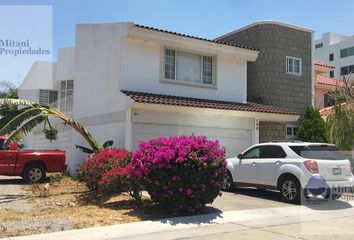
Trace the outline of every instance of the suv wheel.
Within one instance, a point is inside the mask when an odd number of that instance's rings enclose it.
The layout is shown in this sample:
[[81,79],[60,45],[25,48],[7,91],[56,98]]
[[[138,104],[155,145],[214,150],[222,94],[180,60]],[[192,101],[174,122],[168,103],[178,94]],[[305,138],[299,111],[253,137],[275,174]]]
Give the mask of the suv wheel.
[[232,191],[234,189],[234,185],[232,176],[230,172],[228,170],[227,173],[226,173],[222,183],[222,190],[225,191]]
[[26,167],[24,171],[23,176],[25,182],[30,183],[43,183],[46,177],[46,171],[44,166],[40,164],[31,164],[27,166]]
[[296,204],[300,203],[301,196],[300,198],[301,191],[301,187],[300,183],[296,177],[290,176],[285,178],[284,179],[280,185],[280,192],[282,199],[286,202]]

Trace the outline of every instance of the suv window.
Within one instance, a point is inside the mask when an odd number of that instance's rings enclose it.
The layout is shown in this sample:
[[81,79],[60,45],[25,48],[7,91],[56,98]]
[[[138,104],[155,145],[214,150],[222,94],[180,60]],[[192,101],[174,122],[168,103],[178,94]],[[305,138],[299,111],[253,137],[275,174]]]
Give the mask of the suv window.
[[268,145],[270,146],[258,146],[253,148],[249,150],[245,153],[244,152],[243,157],[244,159],[263,158],[285,158],[286,156],[286,154],[282,147],[273,145]]
[[289,146],[290,149],[294,151],[297,155],[302,157],[302,154],[301,153],[306,151],[307,150],[305,146]]
[[347,159],[347,157],[342,154],[335,146],[329,145],[311,145],[307,146],[289,146],[297,155],[306,158],[310,158],[318,160],[340,160]]
[[260,158],[260,147],[258,146],[256,147],[255,147],[247,151],[247,152],[243,154],[243,158],[246,159]]
[[273,145],[274,146],[269,145],[271,146],[263,146],[261,147],[261,151],[260,158],[285,158],[286,156],[286,154],[282,147]]

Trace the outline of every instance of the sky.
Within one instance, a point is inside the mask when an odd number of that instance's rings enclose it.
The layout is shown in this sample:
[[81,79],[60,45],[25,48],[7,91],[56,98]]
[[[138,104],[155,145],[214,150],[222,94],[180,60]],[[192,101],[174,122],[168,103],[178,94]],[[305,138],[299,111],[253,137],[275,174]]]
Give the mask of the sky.
[[11,81],[17,86],[23,79],[35,60],[56,60],[56,49],[75,45],[75,25],[79,23],[97,23],[131,21],[136,23],[191,35],[211,39],[259,20],[272,19],[306,27],[315,30],[315,39],[320,38],[324,32],[335,32],[346,35],[354,35],[354,0],[348,0],[265,0],[219,0],[215,1],[203,0],[80,0],[0,0],[0,39],[16,38],[22,40],[29,40],[32,48],[50,49],[50,53],[42,54],[11,56],[0,54],[0,81],[5,80]]

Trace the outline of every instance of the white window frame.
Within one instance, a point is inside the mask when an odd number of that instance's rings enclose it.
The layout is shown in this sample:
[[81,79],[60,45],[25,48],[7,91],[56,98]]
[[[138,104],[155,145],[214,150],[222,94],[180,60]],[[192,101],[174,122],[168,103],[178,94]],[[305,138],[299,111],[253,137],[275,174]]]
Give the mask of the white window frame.
[[[162,71],[161,72],[161,82],[165,82],[177,84],[196,86],[211,88],[216,88],[217,79],[217,75],[216,71],[217,67],[217,59],[216,55],[209,54],[203,53],[196,51],[194,51],[172,47],[165,46],[161,48],[161,67]],[[199,55],[201,60],[201,68],[200,73],[201,77],[201,81],[200,83],[194,82],[190,82],[178,79],[177,78],[177,65],[178,51],[183,52]],[[165,54],[166,50],[171,50],[175,51],[175,64],[174,79],[169,79],[165,78]],[[203,83],[203,57],[211,57],[212,59],[212,82],[211,84],[207,83]]]
[[[60,110],[67,113],[71,113],[73,110],[73,106],[71,107],[71,111],[68,111],[67,103],[68,89],[68,81],[73,81],[73,89],[69,89],[72,91],[72,95],[74,92],[74,81],[71,79],[67,79],[69,80],[64,80],[60,81],[58,94],[60,95],[58,96],[59,102],[59,106]],[[63,109],[61,105],[62,97],[62,92],[64,92],[64,107]],[[61,89],[61,85],[64,81],[65,83],[65,89],[63,90]],[[73,96],[72,97],[73,99]]]
[[[300,58],[290,56],[286,56],[286,73],[292,75],[301,76],[302,74],[302,59]],[[294,60],[298,60],[299,62],[299,72],[289,71],[288,63],[290,59]]]
[[[298,135],[298,132],[295,136],[294,132],[294,128],[298,128],[299,131],[299,125],[295,125],[293,124],[291,125],[286,125],[285,131],[286,133],[286,138],[291,139],[296,139]],[[288,135],[288,128],[291,128],[292,130],[292,134],[290,135]]]
[[[49,106],[54,107],[56,108],[58,104],[59,95],[58,91],[50,89],[39,89],[39,97],[38,101],[40,104]],[[41,91],[45,91],[45,92],[47,95],[47,101],[43,102],[45,101],[41,100]],[[56,99],[54,103],[50,103],[50,98],[51,94],[54,94],[52,93],[56,93]]]

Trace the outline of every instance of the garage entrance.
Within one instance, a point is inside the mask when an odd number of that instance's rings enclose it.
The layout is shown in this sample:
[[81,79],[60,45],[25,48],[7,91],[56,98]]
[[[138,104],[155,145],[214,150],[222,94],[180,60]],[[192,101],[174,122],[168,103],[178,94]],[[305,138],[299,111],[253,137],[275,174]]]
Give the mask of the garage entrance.
[[226,148],[226,153],[227,157],[234,157],[245,149],[253,144],[252,135],[253,137],[253,132],[254,120],[248,118],[226,117],[195,116],[191,115],[164,113],[159,112],[158,114],[151,112],[139,110],[141,111],[135,111],[133,115],[133,137],[133,146],[135,150],[138,146],[138,142],[142,140],[146,141],[152,138],[163,136],[163,137],[183,135],[189,136],[192,135],[202,135],[208,137],[208,139],[216,140],[220,141],[220,145]]

